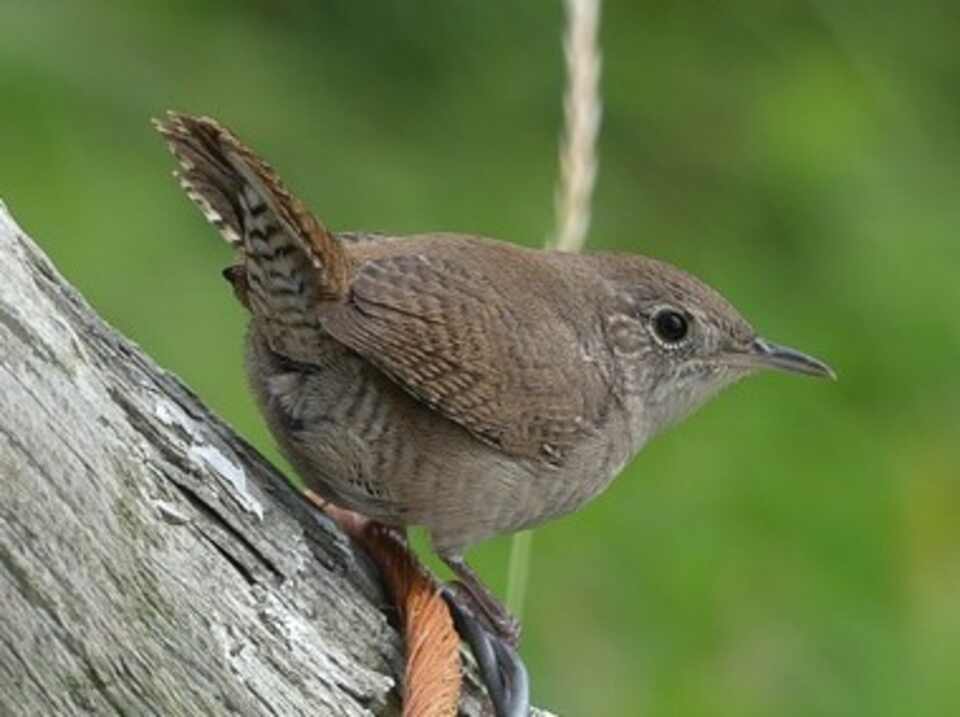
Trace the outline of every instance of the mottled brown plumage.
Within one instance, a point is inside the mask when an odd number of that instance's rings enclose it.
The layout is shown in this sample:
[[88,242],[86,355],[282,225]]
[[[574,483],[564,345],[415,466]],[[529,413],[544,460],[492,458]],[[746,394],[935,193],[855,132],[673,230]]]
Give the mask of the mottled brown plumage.
[[732,306],[699,280],[667,264],[639,256],[577,255],[531,250],[484,238],[450,234],[426,234],[397,239],[377,234],[333,234],[284,188],[274,171],[213,120],[174,114],[156,124],[182,166],[181,184],[239,255],[225,274],[251,315],[246,362],[251,385],[275,438],[308,486],[325,498],[390,525],[425,525],[438,552],[457,573],[493,623],[507,632],[510,623],[461,558],[466,547],[493,535],[528,527],[576,509],[600,492],[654,433],[687,414],[724,386],[764,365],[827,376],[830,369],[810,357],[762,340]]

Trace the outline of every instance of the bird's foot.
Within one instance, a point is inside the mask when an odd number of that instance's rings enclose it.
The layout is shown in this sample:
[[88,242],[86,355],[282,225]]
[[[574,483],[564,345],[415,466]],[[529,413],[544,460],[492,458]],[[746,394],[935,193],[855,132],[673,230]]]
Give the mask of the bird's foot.
[[481,623],[488,632],[495,636],[513,650],[518,649],[522,627],[520,621],[510,613],[480,584],[481,591],[476,590],[467,582],[459,578],[446,583],[445,590],[448,596],[457,600],[460,611],[469,613],[473,620]]
[[312,490],[306,489],[301,492],[311,503],[337,523],[343,531],[356,539],[360,539],[365,531],[369,531],[374,534],[382,535],[393,541],[405,551],[409,550],[406,532],[403,528],[384,524],[367,517],[360,513],[336,505],[320,496]]
[[484,620],[492,633],[497,635],[513,649],[518,648],[521,630],[520,621],[508,612],[499,600],[482,582],[479,577],[459,554],[440,553],[440,557],[454,573],[457,579],[450,584],[451,588],[468,602],[477,618]]
[[[457,631],[470,646],[476,659],[480,674],[494,708],[496,717],[526,717],[529,713],[529,676],[523,661],[513,647],[498,636],[499,631],[489,632],[487,620],[478,618],[462,604],[462,597],[469,594],[460,582],[445,587],[442,594],[450,610]],[[517,636],[520,627],[513,618]]]

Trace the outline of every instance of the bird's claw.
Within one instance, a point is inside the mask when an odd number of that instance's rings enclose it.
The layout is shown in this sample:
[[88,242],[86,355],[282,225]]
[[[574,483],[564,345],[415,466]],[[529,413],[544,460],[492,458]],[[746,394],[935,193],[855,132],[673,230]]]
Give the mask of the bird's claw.
[[[463,590],[462,586],[445,586],[443,596],[450,610],[457,631],[470,646],[476,659],[480,673],[494,707],[496,717],[527,717],[530,709],[529,686],[529,676],[523,661],[512,645],[489,630],[483,620],[477,618],[457,597]],[[514,629],[518,637],[518,624]]]
[[460,580],[451,580],[444,587],[445,593],[458,601],[461,610],[469,612],[474,620],[480,622],[486,629],[514,651],[518,650],[522,626],[518,619],[497,603],[486,601],[468,584]]

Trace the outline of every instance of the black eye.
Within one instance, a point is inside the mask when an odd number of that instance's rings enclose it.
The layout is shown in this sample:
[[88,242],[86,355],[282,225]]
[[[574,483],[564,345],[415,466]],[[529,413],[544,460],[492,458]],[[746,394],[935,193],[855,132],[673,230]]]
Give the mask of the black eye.
[[687,337],[689,330],[688,320],[683,314],[673,309],[668,308],[657,311],[652,318],[652,325],[656,337],[665,343],[673,345],[680,343]]

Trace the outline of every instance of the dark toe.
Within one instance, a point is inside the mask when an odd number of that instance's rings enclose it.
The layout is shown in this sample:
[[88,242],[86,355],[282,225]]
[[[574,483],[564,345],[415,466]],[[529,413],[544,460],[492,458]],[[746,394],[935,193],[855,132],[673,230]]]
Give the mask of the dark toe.
[[518,649],[522,627],[519,619],[503,610],[493,614],[467,585],[459,580],[450,580],[444,587],[445,596],[457,600],[458,608],[469,613],[470,617],[484,626],[488,632],[496,636],[515,651]]
[[444,588],[443,595],[450,609],[456,627],[460,635],[470,646],[475,656],[482,679],[487,689],[497,717],[526,717],[529,713],[529,675],[521,658],[510,644],[491,633],[483,621],[474,616],[473,612],[461,603],[461,597],[465,591],[462,586],[454,585]]

